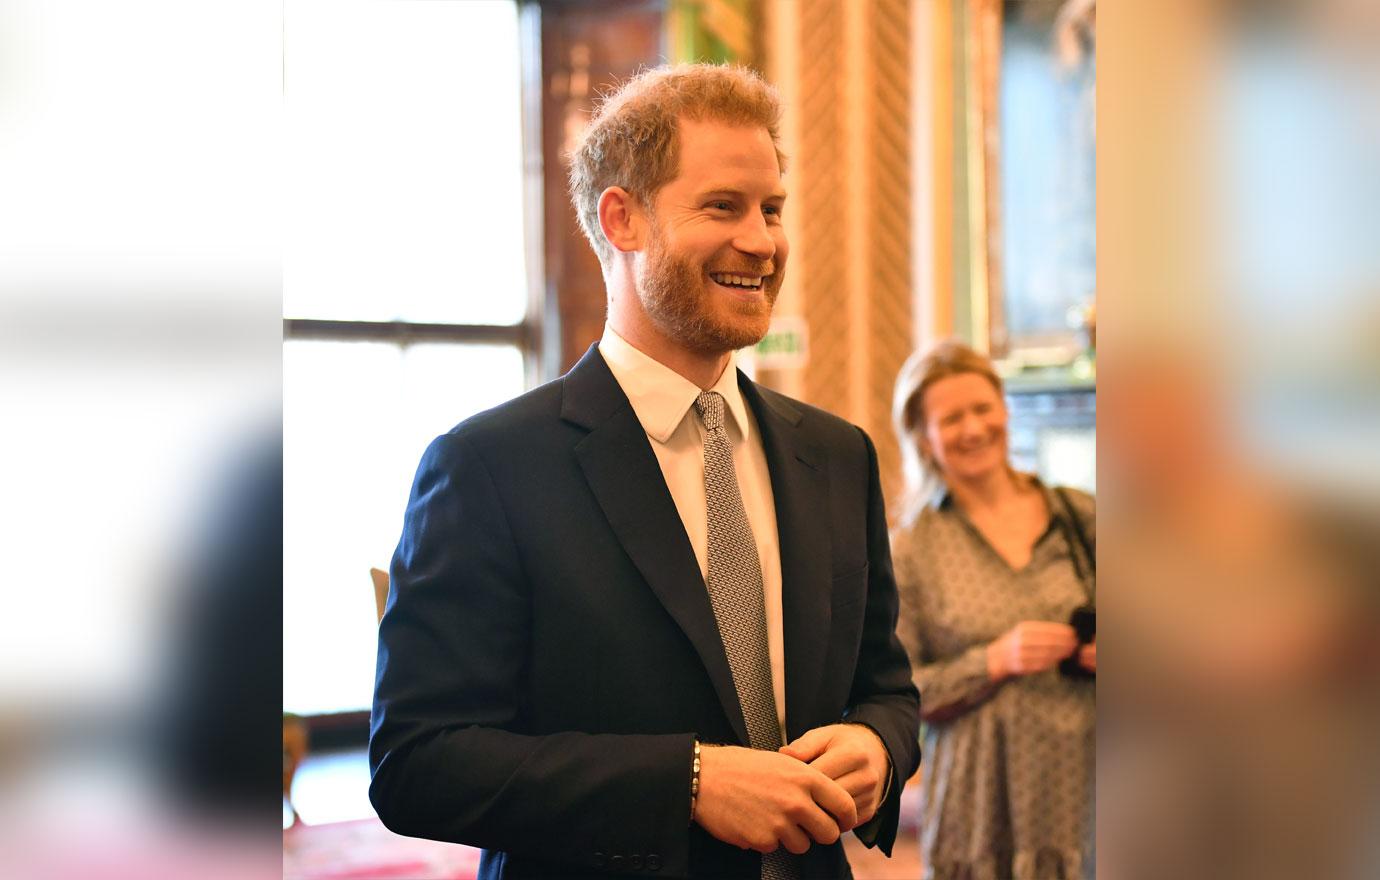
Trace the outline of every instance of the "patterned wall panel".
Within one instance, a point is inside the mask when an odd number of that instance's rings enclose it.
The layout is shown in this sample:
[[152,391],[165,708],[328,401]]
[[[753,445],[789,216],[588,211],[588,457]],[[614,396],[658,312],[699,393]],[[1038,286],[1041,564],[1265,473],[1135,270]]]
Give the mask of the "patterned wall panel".
[[897,372],[914,345],[912,310],[911,159],[911,87],[910,0],[877,0],[869,5],[871,16],[866,33],[866,57],[873,67],[867,160],[871,195],[868,223],[869,279],[866,288],[869,345],[856,355],[868,358],[864,426],[877,445],[887,499],[897,498],[901,487],[899,454],[890,423],[891,394]]
[[799,24],[797,81],[799,134],[794,171],[794,209],[800,213],[801,261],[796,268],[800,284],[801,306],[810,336],[810,357],[804,375],[804,397],[809,403],[850,418],[850,308],[847,264],[845,202],[849,185],[845,154],[843,82],[840,72],[844,67],[843,10],[840,0],[800,0],[798,7]]
[[798,0],[791,56],[799,61],[776,74],[791,77],[799,123],[798,143],[786,145],[793,154],[792,208],[801,218],[795,244],[801,257],[794,266],[800,285],[800,309],[810,329],[810,354],[800,389],[805,400],[861,425],[877,444],[887,498],[897,497],[900,487],[899,454],[890,427],[890,399],[896,373],[913,346],[911,222],[911,56],[910,0]]

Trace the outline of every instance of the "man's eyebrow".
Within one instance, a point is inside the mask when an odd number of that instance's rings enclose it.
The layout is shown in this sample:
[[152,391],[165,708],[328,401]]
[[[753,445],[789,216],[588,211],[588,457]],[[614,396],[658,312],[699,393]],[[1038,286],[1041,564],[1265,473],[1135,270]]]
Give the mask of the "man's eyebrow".
[[[705,198],[715,196],[729,196],[740,197],[746,194],[745,190],[732,186],[710,186],[701,191],[700,197]],[[785,190],[774,190],[763,200],[785,201],[787,197]]]

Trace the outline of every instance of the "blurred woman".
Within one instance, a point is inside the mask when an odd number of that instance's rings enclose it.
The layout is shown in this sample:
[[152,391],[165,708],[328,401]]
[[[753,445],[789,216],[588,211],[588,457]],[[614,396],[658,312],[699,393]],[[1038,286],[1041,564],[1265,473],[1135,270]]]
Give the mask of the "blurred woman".
[[898,377],[892,415],[906,461],[907,491],[892,546],[902,604],[899,633],[909,652],[921,694],[924,729],[920,842],[926,878],[1074,878],[1092,875],[1095,643],[1070,623],[1089,631],[1095,592],[1094,500],[1084,492],[1046,487],[1035,476],[1014,471],[1008,461],[1008,415],[1000,379],[989,360],[960,342],[945,342],[908,360]]

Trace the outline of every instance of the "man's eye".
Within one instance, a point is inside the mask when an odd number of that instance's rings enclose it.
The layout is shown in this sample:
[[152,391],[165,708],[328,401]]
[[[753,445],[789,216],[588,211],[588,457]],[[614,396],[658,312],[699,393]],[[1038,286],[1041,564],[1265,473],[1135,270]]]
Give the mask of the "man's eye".
[[732,209],[732,204],[727,201],[719,200],[709,203],[708,207],[714,210],[728,211]]

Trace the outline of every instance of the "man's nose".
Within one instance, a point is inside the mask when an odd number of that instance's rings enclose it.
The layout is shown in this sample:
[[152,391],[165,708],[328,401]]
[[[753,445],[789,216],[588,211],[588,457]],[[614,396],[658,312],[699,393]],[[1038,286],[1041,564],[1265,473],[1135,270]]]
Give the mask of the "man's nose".
[[763,261],[772,259],[776,255],[777,243],[761,214],[749,214],[739,226],[733,244],[736,249]]

